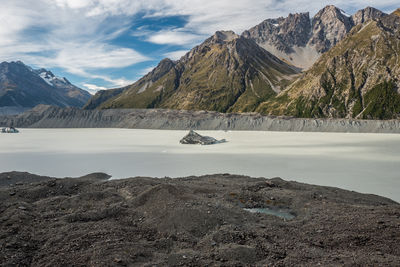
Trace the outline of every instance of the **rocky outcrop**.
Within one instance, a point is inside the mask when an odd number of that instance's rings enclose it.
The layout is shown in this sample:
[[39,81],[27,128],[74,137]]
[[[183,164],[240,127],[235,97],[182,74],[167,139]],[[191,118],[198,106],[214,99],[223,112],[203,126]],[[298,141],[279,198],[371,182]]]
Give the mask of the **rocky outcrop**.
[[190,130],[188,134],[181,139],[180,142],[182,144],[195,144],[208,145],[222,143],[227,141],[225,139],[219,140],[209,136],[203,136],[199,134],[192,130]]
[[379,10],[372,7],[368,7],[366,8],[358,11],[352,16],[353,24],[355,25],[362,24],[370,20],[375,20],[379,18],[381,18],[387,15],[387,14]]
[[385,121],[375,120],[331,119],[306,119],[287,117],[263,116],[256,113],[235,114],[229,113],[227,114],[215,112],[201,111],[188,111],[153,109],[120,109],[98,110],[84,110],[73,108],[60,108],[42,105],[23,114],[12,116],[6,116],[0,117],[0,125],[24,128],[120,128],[147,129],[196,130],[252,130],[275,131],[295,131],[318,132],[364,132],[387,133],[400,133],[400,120],[389,120]]
[[330,5],[324,8],[317,13],[314,17],[312,21],[312,34],[309,43],[311,46],[315,46],[316,50],[320,53],[326,52],[332,47],[336,45],[339,41],[343,39],[353,26],[353,23],[351,17],[341,10],[334,6]]
[[[362,194],[337,188],[317,186],[287,181],[277,178],[270,179],[224,174],[174,179],[166,178],[146,178],[140,177],[105,181],[105,174],[93,174],[85,177],[59,179],[14,172],[0,174],[0,208],[1,212],[0,229],[0,258],[3,266],[84,266],[88,265],[107,266],[283,266],[351,265],[368,266],[372,262],[378,266],[397,266],[400,259],[400,205],[389,199],[369,194]],[[289,220],[266,214],[248,212],[256,208],[264,209],[276,207],[290,211],[294,217]]]

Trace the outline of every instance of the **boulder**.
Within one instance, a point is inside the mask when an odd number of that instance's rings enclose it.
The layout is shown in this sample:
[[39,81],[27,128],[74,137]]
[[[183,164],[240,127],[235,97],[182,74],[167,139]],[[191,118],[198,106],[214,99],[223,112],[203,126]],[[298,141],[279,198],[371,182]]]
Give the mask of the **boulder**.
[[190,130],[190,132],[184,137],[180,140],[180,143],[183,144],[195,144],[208,145],[226,142],[226,139],[218,140],[212,137],[207,136],[203,136],[199,134],[192,130]]

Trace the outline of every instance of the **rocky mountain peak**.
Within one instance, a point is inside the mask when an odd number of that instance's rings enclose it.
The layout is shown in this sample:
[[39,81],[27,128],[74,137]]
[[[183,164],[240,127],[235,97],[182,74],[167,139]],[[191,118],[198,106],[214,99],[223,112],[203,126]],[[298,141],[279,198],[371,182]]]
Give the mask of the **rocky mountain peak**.
[[232,31],[217,31],[211,38],[212,41],[216,43],[223,43],[232,41],[240,37],[238,35]]
[[155,81],[159,79],[160,77],[164,75],[168,72],[175,66],[175,62],[168,58],[164,58],[166,59],[161,60],[157,67],[153,69],[150,73],[145,76],[147,78],[151,81]]
[[371,19],[375,19],[380,18],[386,15],[388,15],[379,10],[372,7],[367,7],[367,8],[357,11],[352,17],[352,18],[354,25],[361,24]]
[[350,16],[340,9],[332,5],[328,5],[317,13],[314,17],[312,23],[312,36],[309,42],[310,45],[314,45],[317,51],[321,53],[325,52],[335,45],[344,38],[346,34],[350,31],[353,26],[352,20]]
[[399,16],[400,16],[400,8],[399,8],[395,10],[392,14]]
[[279,24],[279,30],[282,35],[282,40],[286,43],[290,43],[297,46],[303,46],[307,43],[311,26],[310,19],[308,11],[307,13],[301,13],[291,14]]
[[308,11],[307,13],[301,13],[291,14],[286,18],[281,17],[276,19],[267,19],[260,24],[252,28],[247,31],[243,32],[242,36],[252,39],[265,49],[269,50],[270,46],[277,46],[278,50],[288,53],[293,52],[293,46],[303,46],[307,43],[311,26],[309,15]]

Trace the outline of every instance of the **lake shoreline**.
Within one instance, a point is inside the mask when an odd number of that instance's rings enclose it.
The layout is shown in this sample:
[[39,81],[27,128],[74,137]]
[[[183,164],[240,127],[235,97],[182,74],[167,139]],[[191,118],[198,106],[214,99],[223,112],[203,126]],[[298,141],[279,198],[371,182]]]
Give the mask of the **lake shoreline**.
[[[180,265],[205,266],[216,263],[227,266],[242,265],[317,265],[322,262],[331,265],[366,265],[395,266],[400,260],[400,237],[397,233],[400,226],[400,205],[386,198],[353,192],[331,187],[325,187],[286,181],[279,178],[269,179],[225,174],[207,175],[199,177],[193,176],[175,179],[138,177],[118,180],[109,180],[107,175],[100,173],[91,174],[80,178],[67,178],[59,179],[34,175],[27,173],[10,172],[0,174],[0,194],[2,217],[0,228],[3,234],[0,238],[3,248],[0,252],[2,262],[9,265],[20,264],[34,266],[53,265],[79,265],[91,262],[97,265]],[[293,216],[287,219],[267,214],[250,212],[244,209],[257,209],[261,208],[287,211]]]
[[44,105],[40,105],[22,114],[6,116],[0,116],[0,126],[10,126],[26,128],[119,128],[142,129],[192,130],[236,130],[265,131],[322,132],[376,133],[400,133],[400,120],[367,120],[345,119],[307,119],[288,117],[265,116],[254,113],[245,113],[241,114],[231,113],[221,113],[209,111],[194,111],[174,110],[152,109],[119,109],[97,110],[84,110],[76,108],[62,108]]
[[186,145],[178,143],[188,132],[183,130],[152,130],[101,128],[80,129],[72,128],[34,129],[20,128],[20,134],[0,134],[0,172],[17,170],[57,177],[69,176],[76,177],[93,172],[107,172],[115,178],[134,176],[163,177],[183,177],[191,175],[203,175],[213,173],[229,173],[247,175],[254,177],[280,177],[306,183],[338,187],[365,193],[372,193],[388,197],[400,201],[399,197],[400,179],[398,179],[400,154],[400,136],[391,134],[361,133],[307,133],[255,131],[197,131],[202,135],[211,136],[218,140],[226,139],[226,142],[214,145]]

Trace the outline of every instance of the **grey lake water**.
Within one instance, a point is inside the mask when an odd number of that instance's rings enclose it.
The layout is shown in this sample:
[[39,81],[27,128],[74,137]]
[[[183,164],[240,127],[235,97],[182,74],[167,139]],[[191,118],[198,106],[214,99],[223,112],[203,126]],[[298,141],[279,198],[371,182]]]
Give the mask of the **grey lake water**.
[[365,193],[371,193],[388,197],[400,203],[400,135],[392,134],[319,133],[236,131],[200,131],[198,133],[229,141],[221,144],[205,146],[195,145],[183,145],[178,142],[188,131],[113,129],[20,129],[20,134],[0,134],[0,172],[16,170],[57,177],[77,177],[93,172],[105,172],[116,178],[122,178],[138,176],[165,177],[178,177],[218,173],[228,173],[270,178],[275,177],[313,184],[333,186]]

